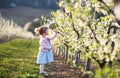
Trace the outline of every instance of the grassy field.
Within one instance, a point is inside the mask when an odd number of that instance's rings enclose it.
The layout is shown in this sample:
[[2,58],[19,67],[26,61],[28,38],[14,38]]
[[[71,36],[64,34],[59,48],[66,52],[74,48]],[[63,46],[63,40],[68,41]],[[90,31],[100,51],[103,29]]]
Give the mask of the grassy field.
[[39,73],[39,65],[36,64],[36,59],[38,51],[38,47],[39,45],[37,40],[35,39],[31,40],[15,39],[16,40],[12,40],[12,41],[1,44],[0,45],[0,78],[43,78],[43,77],[38,75]]
[[[34,39],[30,40],[26,39],[14,39],[14,40],[0,44],[0,78],[45,78],[39,75],[39,65],[36,64],[36,60],[38,52],[38,46],[39,48],[38,40]],[[52,65],[50,64],[46,66],[48,67],[44,69],[50,74],[50,77],[48,78],[78,78],[82,78],[81,75],[82,77],[81,69],[76,69],[70,65],[66,63],[64,59],[61,57],[55,56],[55,61]],[[112,69],[106,68],[103,70],[98,69],[95,74],[95,72],[94,71],[95,78],[105,78],[107,72],[108,73],[109,71],[109,76],[111,76],[106,78],[112,78],[110,77],[117,78],[119,77],[116,77],[116,73],[119,76],[120,63],[116,62],[113,62],[113,66]],[[94,70],[94,69],[95,68],[91,69]],[[96,64],[95,65],[96,67]]]

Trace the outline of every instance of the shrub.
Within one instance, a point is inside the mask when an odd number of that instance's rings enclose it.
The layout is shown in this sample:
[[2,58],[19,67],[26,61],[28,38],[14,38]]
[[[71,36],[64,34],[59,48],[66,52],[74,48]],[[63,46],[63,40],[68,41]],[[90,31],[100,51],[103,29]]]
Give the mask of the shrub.
[[1,15],[0,17],[0,42],[4,40],[4,41],[9,40],[15,38],[33,38],[34,37],[32,33],[25,30],[21,27],[19,26],[11,20],[8,20],[4,19]]
[[28,31],[33,32],[31,33],[36,34],[34,32],[34,28],[38,27],[47,23],[47,19],[46,18],[42,16],[41,18],[37,18],[32,21],[26,23],[24,27],[25,30]]

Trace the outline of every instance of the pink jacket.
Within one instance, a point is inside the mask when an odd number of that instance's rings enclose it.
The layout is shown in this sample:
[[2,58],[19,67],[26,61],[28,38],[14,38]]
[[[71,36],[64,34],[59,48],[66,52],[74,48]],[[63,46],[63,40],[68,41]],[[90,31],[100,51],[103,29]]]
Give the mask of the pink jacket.
[[42,37],[40,40],[40,48],[39,46],[40,51],[47,51],[52,49],[51,43],[51,39],[52,41],[57,35],[57,33],[56,33],[51,37]]

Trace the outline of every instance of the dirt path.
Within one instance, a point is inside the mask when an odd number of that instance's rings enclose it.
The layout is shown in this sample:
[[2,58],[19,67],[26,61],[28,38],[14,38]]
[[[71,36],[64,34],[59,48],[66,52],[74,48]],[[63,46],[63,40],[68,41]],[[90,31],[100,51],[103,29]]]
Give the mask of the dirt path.
[[50,76],[46,78],[83,78],[81,77],[82,75],[82,74],[80,70],[81,69],[76,69],[72,67],[70,66],[72,65],[67,64],[64,58],[60,56],[54,55],[54,59],[55,59],[54,63],[46,65],[46,70],[49,74]]

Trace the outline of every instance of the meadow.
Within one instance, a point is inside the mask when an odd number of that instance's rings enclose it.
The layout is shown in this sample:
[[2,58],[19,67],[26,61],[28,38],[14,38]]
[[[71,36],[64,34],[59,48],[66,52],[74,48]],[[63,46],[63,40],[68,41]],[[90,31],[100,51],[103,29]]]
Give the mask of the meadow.
[[[0,78],[43,78],[43,77],[39,75],[39,65],[36,64],[36,60],[37,56],[39,50],[38,49],[39,46],[38,39],[35,39],[35,37],[33,33],[29,31],[24,29],[24,27],[25,23],[26,23],[33,20],[34,19],[39,17],[43,14],[49,15],[50,11],[44,10],[40,10],[24,7],[17,7],[19,8],[7,9],[0,9],[1,13],[2,11],[2,16],[0,16]],[[33,11],[34,12],[29,12],[29,11]],[[25,13],[28,12],[30,13]]]
[[36,57],[38,52],[38,48],[39,44],[38,45],[38,40],[34,39],[33,40],[34,36],[32,33],[25,30],[20,26],[15,23],[15,22],[11,20],[7,20],[1,16],[0,17],[0,78],[33,78],[31,77],[38,78],[43,78],[36,74],[39,74],[38,66],[39,67],[36,63]]
[[18,39],[14,39],[16,40],[12,40],[12,41],[1,44],[0,45],[0,78],[41,78],[43,77],[38,75],[39,73],[39,65],[36,64],[36,58],[38,51],[38,46],[39,46],[37,41],[39,40],[33,39],[34,40]]

